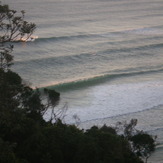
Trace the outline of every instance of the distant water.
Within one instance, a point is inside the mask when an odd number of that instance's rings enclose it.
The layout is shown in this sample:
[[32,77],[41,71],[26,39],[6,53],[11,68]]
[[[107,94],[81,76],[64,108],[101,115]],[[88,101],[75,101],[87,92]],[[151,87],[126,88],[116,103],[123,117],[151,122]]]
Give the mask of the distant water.
[[81,127],[87,128],[91,125],[111,124],[121,120],[129,120],[134,117],[140,121],[139,127],[159,137],[158,140],[160,144],[157,148],[157,152],[152,157],[152,162],[163,162],[163,102],[163,0],[95,0],[27,0],[3,0],[1,1],[8,4],[17,10],[26,10],[26,16],[27,20],[37,23],[37,30],[34,34],[39,37],[34,42],[20,43],[14,43],[15,48],[14,52],[15,62],[13,69],[17,72],[34,87],[45,87],[54,88],[61,92],[61,98],[60,107],[67,105],[68,109],[65,119],[66,123],[74,123],[73,115],[78,115],[81,122]]

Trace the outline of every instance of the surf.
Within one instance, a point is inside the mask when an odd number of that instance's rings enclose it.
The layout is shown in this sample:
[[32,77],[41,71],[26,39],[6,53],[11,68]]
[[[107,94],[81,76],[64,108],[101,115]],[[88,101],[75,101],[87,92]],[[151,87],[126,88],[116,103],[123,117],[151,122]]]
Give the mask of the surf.
[[86,77],[81,78],[72,80],[67,80],[63,82],[51,82],[50,84],[46,84],[38,87],[41,89],[45,88],[54,89],[61,91],[65,91],[77,89],[82,89],[86,87],[94,86],[100,84],[113,80],[123,78],[131,77],[136,76],[141,76],[156,73],[162,73],[163,71],[163,67],[158,67],[160,68],[155,68],[147,70],[136,71],[136,70],[129,71],[129,69],[117,71],[117,72],[108,73],[102,74]]

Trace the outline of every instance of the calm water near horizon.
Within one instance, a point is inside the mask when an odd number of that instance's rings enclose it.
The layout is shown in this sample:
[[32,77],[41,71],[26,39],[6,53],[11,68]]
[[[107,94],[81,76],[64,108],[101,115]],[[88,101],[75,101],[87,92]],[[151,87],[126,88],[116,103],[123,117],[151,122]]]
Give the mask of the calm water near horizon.
[[[21,75],[33,87],[47,87],[58,90],[61,94],[61,100],[58,108],[62,108],[65,104],[68,108],[65,119],[66,123],[75,123],[73,116],[77,115],[81,122],[80,127],[87,128],[93,125],[99,125],[106,124],[111,125],[119,121],[129,120],[133,118],[138,118],[138,128],[146,131],[158,136],[159,145],[149,161],[152,163],[163,163],[163,0],[71,0],[2,0],[2,2],[8,4],[13,8],[19,11],[26,10],[26,20],[36,23],[37,29],[34,35],[39,37],[35,41],[24,43],[14,43],[15,48],[13,53],[15,61],[13,69]],[[48,118],[48,114],[44,118]]]

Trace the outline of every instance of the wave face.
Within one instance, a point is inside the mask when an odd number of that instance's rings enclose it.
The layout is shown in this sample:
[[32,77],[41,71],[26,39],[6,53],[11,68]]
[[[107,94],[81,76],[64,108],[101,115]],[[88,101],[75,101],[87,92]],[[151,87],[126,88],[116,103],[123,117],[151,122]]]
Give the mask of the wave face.
[[[92,76],[85,78],[76,79],[63,82],[54,83],[48,84],[50,85],[45,85],[39,88],[41,89],[45,87],[51,89],[55,89],[62,92],[65,91],[77,89],[81,89],[86,87],[98,85],[109,81],[116,80],[120,80],[124,78],[131,78],[136,76],[143,77],[146,75],[146,76],[150,76],[152,74],[162,74],[163,70],[163,68],[154,68],[154,66],[152,70],[152,68],[147,70],[142,71],[141,72],[141,68],[139,68],[140,71],[136,71],[128,72],[128,70],[120,70],[116,72],[117,71],[111,73],[98,75],[94,76]],[[163,65],[159,66],[162,67],[162,66]]]

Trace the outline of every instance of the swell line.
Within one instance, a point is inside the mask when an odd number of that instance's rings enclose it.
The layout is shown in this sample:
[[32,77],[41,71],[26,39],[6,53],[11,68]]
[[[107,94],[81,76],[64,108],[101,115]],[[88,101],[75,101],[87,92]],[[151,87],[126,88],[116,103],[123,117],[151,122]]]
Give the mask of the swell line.
[[[52,62],[52,61],[57,63],[58,61],[61,65],[65,60],[69,60],[71,63],[74,59],[76,62],[79,58],[80,59],[84,60],[85,58],[92,57],[95,59],[96,56],[96,59],[103,59],[100,57],[104,57],[112,60],[117,59],[116,56],[106,55],[109,54],[118,54],[122,52],[127,54],[122,54],[121,57],[137,57],[144,56],[142,55],[148,56],[148,53],[140,53],[142,54],[136,53],[132,53],[132,55],[129,53],[125,53],[127,52],[131,52],[143,50],[147,50],[152,49],[152,50],[156,48],[163,48],[163,43],[158,43],[156,44],[151,44],[134,47],[128,47],[116,48],[104,49],[106,50],[99,51],[92,53],[91,52],[85,53],[74,54],[70,55],[54,56],[45,57],[45,56],[37,58],[32,59],[32,58],[27,60],[15,61],[18,65],[19,64],[26,62]],[[153,55],[151,54],[149,53],[149,55]]]
[[[115,35],[124,34],[128,33],[129,34],[135,33],[136,34],[145,34],[150,36],[152,33],[153,37],[155,34],[157,37],[161,37],[161,38],[163,37],[162,34],[163,34],[162,25],[161,27],[159,26],[154,26],[152,27],[147,27],[131,29],[124,30],[112,31],[105,33],[97,33],[95,34],[91,33],[87,34],[71,35],[49,37],[42,38],[38,38],[34,41],[36,42],[49,41],[57,41],[77,39],[96,38],[94,37],[111,37]],[[162,29],[157,29],[158,27]]]
[[54,37],[40,38],[37,39],[36,42],[47,41],[55,41],[68,40],[80,38],[85,38],[83,39],[87,38],[100,36],[97,34],[87,34],[85,35],[77,35],[63,36]]
[[117,49],[110,49],[103,51],[103,53],[107,53],[118,52],[127,52],[139,50],[145,50],[149,49],[153,48],[151,49],[156,48],[163,48],[163,43],[159,43],[157,44],[151,44],[135,47],[130,47],[132,48],[129,47]]
[[107,81],[112,80],[118,78],[125,77],[129,77],[139,75],[141,75],[155,73],[163,72],[163,68],[161,68],[159,69],[148,70],[140,71],[127,72],[117,73],[111,73],[98,75],[86,78],[87,77],[83,78],[74,80],[71,80],[63,82],[55,83],[48,86],[39,87],[41,88],[39,89],[46,88],[44,87],[51,89],[64,90],[75,89],[79,89],[85,87],[91,86],[106,82]]

